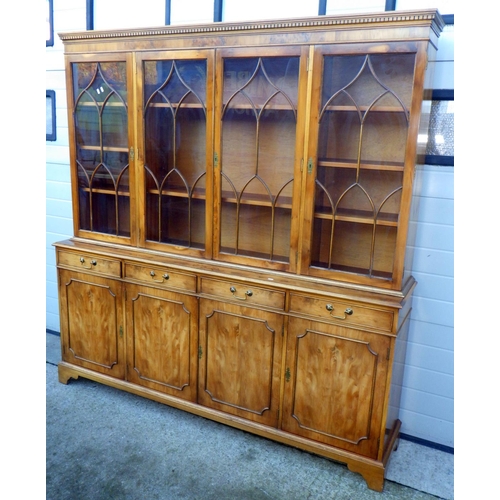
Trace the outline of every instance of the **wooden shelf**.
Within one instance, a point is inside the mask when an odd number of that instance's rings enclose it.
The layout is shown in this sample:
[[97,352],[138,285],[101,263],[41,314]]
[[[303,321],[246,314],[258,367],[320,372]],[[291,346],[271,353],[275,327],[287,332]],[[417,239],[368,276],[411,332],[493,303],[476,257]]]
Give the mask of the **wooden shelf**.
[[105,194],[114,196],[118,195],[119,196],[130,197],[130,192],[122,191],[115,191],[110,189],[92,188],[85,188],[79,187],[80,191],[86,192],[94,194]]
[[347,272],[355,274],[364,275],[369,274],[376,277],[389,280],[392,276],[391,273],[385,272],[386,271],[374,270],[371,271],[367,268],[359,268],[350,266],[346,266],[340,265],[333,263],[329,266],[325,263],[315,261],[311,263],[311,266],[320,269],[329,269],[343,272]]
[[146,105],[146,109],[153,108],[176,108],[183,107],[181,108],[200,109],[207,109],[200,103],[188,103],[184,102],[180,103],[165,103],[161,102],[163,103],[150,103]]
[[171,188],[169,189],[162,189],[161,191],[157,189],[148,189],[147,194],[166,196],[181,198],[185,198],[200,199],[205,200],[206,198],[205,189],[196,189],[192,191],[191,195],[184,189],[177,189]]
[[228,110],[252,110],[256,109],[261,110],[265,105],[265,110],[281,111],[296,112],[296,108],[289,105],[283,104],[271,104],[262,102],[255,103],[256,107],[250,104],[238,104],[234,106],[228,106],[227,102],[223,104],[223,114]]
[[[242,205],[251,205],[265,207],[272,207],[272,203],[269,197],[262,195],[253,194],[249,195],[245,195],[244,197],[240,198],[239,203]],[[238,201],[232,192],[222,192],[221,199],[222,203],[238,204]],[[279,197],[283,200],[275,204],[276,208],[288,209],[292,210],[292,199],[289,197]]]
[[78,145],[77,148],[83,150],[97,151],[118,152],[125,153],[129,154],[129,149],[126,147],[121,147],[103,146],[103,147],[95,145],[96,146],[84,145]]
[[110,101],[109,100],[104,102],[96,101],[79,101],[76,107],[77,108],[80,106],[88,107],[101,106],[106,105],[106,107],[121,107],[125,109],[126,109],[126,104],[122,102]]
[[376,220],[371,212],[356,210],[338,210],[336,214],[332,216],[331,212],[321,211],[315,211],[314,215],[315,219],[331,220],[349,222],[362,224],[366,224],[382,226],[397,227],[398,225],[398,214],[379,214]]
[[[371,161],[369,162],[362,162],[359,164],[359,168],[365,170],[388,171],[402,172],[404,169],[404,163],[396,162],[381,162]],[[339,168],[358,169],[358,163],[354,160],[325,158],[318,160],[318,167],[335,168]]]
[[[171,189],[162,189],[161,191],[157,189],[148,189],[147,194],[166,196],[181,198],[201,199],[202,200],[206,199],[206,195],[204,189],[196,189],[190,195],[186,190],[170,188]],[[272,203],[267,196],[252,194],[254,195],[246,195],[239,200],[240,205],[250,205],[264,207],[271,207]],[[223,192],[221,198],[222,203],[236,204],[239,202],[232,192]],[[287,209],[291,210],[292,206],[292,201],[290,197],[282,197],[283,201],[274,204],[276,208]]]
[[330,105],[323,109],[327,111],[344,112],[356,112],[360,111],[364,113],[369,110],[371,112],[396,113],[400,113],[407,114],[406,110],[399,106],[371,106],[373,107],[365,106],[360,106],[358,109],[356,106],[336,105]]

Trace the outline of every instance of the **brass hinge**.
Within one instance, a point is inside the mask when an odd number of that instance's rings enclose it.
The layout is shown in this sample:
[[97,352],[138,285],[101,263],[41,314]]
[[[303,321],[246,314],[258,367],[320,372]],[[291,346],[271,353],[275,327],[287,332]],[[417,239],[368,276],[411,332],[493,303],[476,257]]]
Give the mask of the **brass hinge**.
[[219,159],[218,157],[218,153],[216,152],[214,152],[214,168],[218,168]]
[[121,325],[120,324],[119,333],[120,338],[123,338],[123,326]]
[[135,152],[133,147],[130,147],[129,154],[129,159],[130,161],[134,161],[135,157]]
[[289,382],[291,377],[290,369],[287,366],[285,373],[285,378],[286,382]]
[[203,354],[202,351],[202,347],[203,346],[199,345],[198,354],[199,359],[201,359]]

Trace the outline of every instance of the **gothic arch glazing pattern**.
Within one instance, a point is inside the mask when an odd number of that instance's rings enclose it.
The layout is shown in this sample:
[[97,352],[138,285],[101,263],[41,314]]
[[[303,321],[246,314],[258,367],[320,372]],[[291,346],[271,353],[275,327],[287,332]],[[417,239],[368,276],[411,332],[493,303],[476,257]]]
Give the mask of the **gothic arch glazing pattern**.
[[205,231],[206,133],[206,61],[194,60],[166,60],[164,61],[145,61],[144,66],[145,79],[144,98],[144,117],[146,144],[145,158],[146,214],[147,240],[178,245],[190,248],[204,248]]
[[324,57],[322,97],[319,118],[318,160],[315,196],[314,232],[312,254],[312,266],[373,276],[390,278],[392,273],[402,189],[411,96],[407,82],[413,76],[414,54],[371,54],[351,56],[328,56]]
[[[291,215],[294,162],[294,147],[297,121],[298,57],[255,57],[225,59],[222,119],[221,218],[226,229],[221,236],[221,251],[225,253],[255,257],[274,261],[289,262]],[[269,152],[276,151],[276,144],[281,144],[278,156]]]
[[128,130],[128,116],[126,84],[126,62],[102,62],[100,63],[74,63],[74,118],[76,137],[76,162],[78,181],[80,207],[79,220],[81,229],[121,236],[130,236],[130,202],[129,179]]

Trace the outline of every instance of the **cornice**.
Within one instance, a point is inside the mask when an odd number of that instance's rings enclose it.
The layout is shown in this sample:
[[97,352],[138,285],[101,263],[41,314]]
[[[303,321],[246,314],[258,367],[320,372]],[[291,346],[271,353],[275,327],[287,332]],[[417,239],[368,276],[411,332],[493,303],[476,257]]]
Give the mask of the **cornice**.
[[373,24],[379,24],[421,23],[430,24],[438,36],[446,24],[436,9],[429,10],[407,11],[394,11],[371,14],[335,16],[320,16],[308,18],[284,19],[264,21],[226,22],[219,23],[183,25],[172,25],[148,28],[100,31],[68,32],[59,34],[60,39],[65,42],[84,40],[95,40],[137,37],[213,34],[222,34],[235,32],[258,31],[318,29],[327,28],[342,28],[352,26],[364,27]]

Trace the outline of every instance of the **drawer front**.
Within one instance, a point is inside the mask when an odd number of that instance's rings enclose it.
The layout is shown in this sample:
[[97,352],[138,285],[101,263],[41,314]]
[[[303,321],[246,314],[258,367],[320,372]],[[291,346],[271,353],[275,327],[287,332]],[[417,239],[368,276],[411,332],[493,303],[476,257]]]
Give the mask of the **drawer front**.
[[257,287],[241,282],[220,281],[204,278],[201,282],[201,293],[218,297],[224,300],[235,300],[240,302],[244,302],[248,305],[258,305],[283,310],[285,302],[285,292]]
[[58,254],[58,265],[72,268],[79,271],[91,272],[114,277],[121,277],[121,262],[118,260],[109,259],[91,254],[59,251]]
[[394,313],[391,311],[371,308],[353,303],[346,302],[328,298],[320,298],[316,297],[291,294],[290,299],[290,312],[320,319],[345,323],[347,325],[356,325],[388,331],[392,330],[394,319]]
[[167,288],[171,288],[194,292],[196,291],[196,276],[169,270],[168,268],[164,268],[151,266],[126,263],[125,268],[125,277],[129,279],[137,280],[144,284],[149,285],[161,286]]

